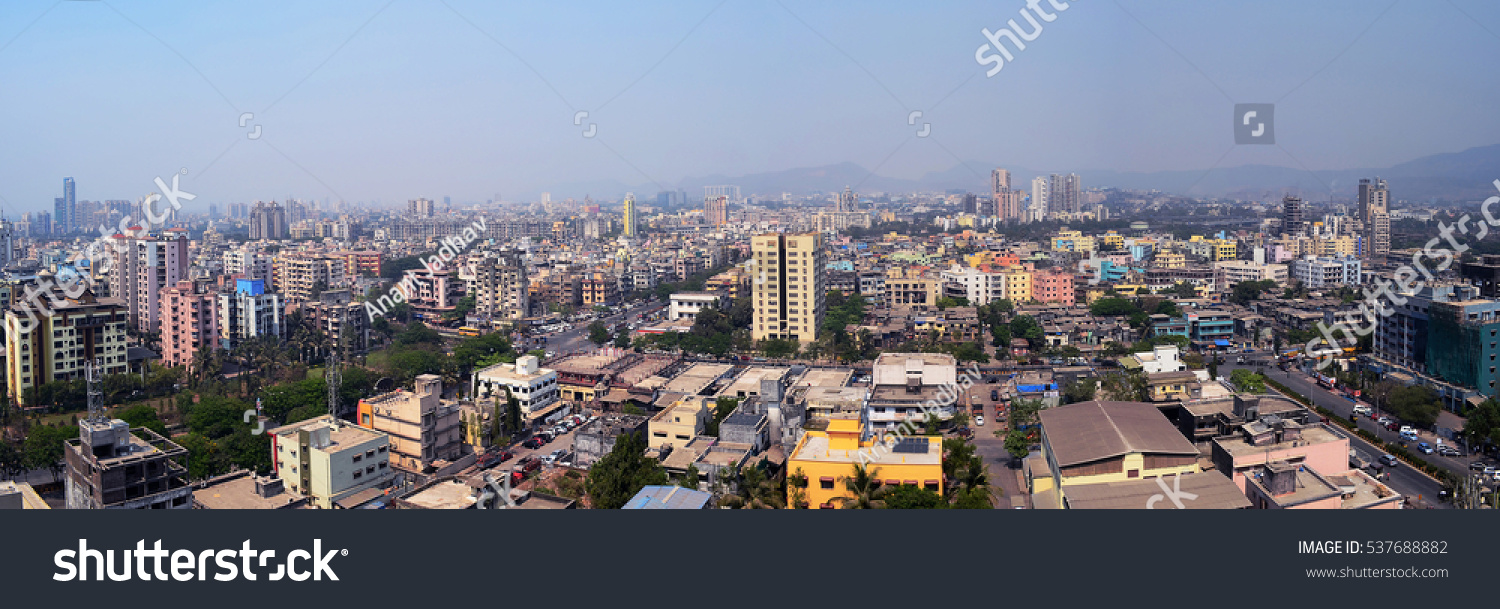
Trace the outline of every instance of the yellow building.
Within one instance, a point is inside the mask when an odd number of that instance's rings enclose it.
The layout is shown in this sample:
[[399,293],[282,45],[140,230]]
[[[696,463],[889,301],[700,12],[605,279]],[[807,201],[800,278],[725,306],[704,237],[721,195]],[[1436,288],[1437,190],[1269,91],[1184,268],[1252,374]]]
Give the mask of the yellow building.
[[1133,402],[1108,402],[1092,401],[1044,409],[1038,413],[1041,429],[1041,452],[1027,459],[1025,477],[1037,507],[1066,508],[1068,487],[1148,479],[1201,472],[1197,462],[1199,452],[1153,404]]
[[1022,268],[1015,268],[1004,271],[1005,277],[1006,299],[1017,304],[1033,300],[1032,277],[1032,272]]
[[1232,240],[1213,240],[1212,242],[1214,249],[1213,261],[1228,260],[1234,260],[1237,256],[1237,243]]
[[859,420],[850,416],[835,416],[828,420],[827,428],[823,431],[809,430],[798,443],[788,461],[786,470],[803,481],[801,487],[789,483],[789,504],[800,503],[811,509],[829,509],[841,507],[841,498],[853,498],[854,494],[847,489],[846,481],[855,474],[855,465],[865,466],[868,475],[878,480],[881,486],[913,485],[931,490],[941,495],[943,491],[942,448],[940,438],[916,437],[898,439],[894,436],[864,442],[860,440],[863,431]]
[[1186,264],[1186,256],[1177,252],[1157,252],[1153,258],[1153,264],[1158,267],[1170,269],[1183,268]]
[[1107,249],[1119,250],[1124,249],[1124,237],[1113,231],[1110,231],[1096,238],[1098,242]]
[[636,202],[632,196],[627,195],[624,201],[623,219],[624,223],[623,230],[623,236],[629,238],[633,238],[637,236],[639,221],[638,212],[636,208]]

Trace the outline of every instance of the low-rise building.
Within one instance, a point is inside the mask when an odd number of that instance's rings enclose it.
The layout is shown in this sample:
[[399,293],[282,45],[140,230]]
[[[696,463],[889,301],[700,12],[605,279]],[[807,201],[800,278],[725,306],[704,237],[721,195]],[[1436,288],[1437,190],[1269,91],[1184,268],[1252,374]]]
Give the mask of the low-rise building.
[[270,430],[274,471],[288,486],[299,494],[310,498],[312,504],[322,509],[333,509],[339,501],[368,489],[387,488],[394,479],[390,437],[387,433],[350,424],[327,415],[321,416]]
[[477,400],[495,400],[497,404],[505,405],[507,391],[518,400],[524,424],[529,425],[545,420],[547,416],[562,406],[560,399],[561,393],[557,371],[540,367],[538,358],[528,355],[517,358],[516,364],[501,363],[476,371],[473,377],[473,386]]
[[864,441],[865,429],[856,417],[837,417],[829,420],[824,430],[807,430],[788,458],[787,471],[802,482],[793,481],[788,484],[788,505],[798,504],[809,509],[836,509],[853,496],[844,482],[855,473],[855,465],[864,467],[867,474],[878,481],[879,486],[891,487],[908,486],[927,489],[941,495],[943,491],[942,448],[940,438],[917,437],[901,438],[890,436]]
[[1199,451],[1185,439],[1155,405],[1147,403],[1091,401],[1044,409],[1038,413],[1041,429],[1041,452],[1028,460],[1025,474],[1028,487],[1038,507],[1067,507],[1069,487],[1198,473]]
[[415,473],[429,473],[441,469],[460,457],[462,442],[459,408],[456,403],[441,401],[442,387],[441,377],[429,374],[416,377],[414,391],[398,390],[378,395],[359,401],[357,416],[359,426],[389,434],[392,456],[391,465]]

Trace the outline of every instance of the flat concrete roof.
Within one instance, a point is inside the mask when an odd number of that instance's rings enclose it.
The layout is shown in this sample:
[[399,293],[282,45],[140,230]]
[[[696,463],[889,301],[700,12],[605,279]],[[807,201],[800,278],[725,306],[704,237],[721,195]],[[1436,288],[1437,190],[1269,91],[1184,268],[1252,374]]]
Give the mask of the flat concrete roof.
[[673,378],[662,390],[666,391],[677,392],[689,395],[697,395],[721,376],[732,370],[733,366],[728,364],[697,363]]
[[271,497],[262,497],[256,493],[254,475],[246,475],[193,491],[193,501],[209,509],[279,509],[289,504],[303,499],[303,496],[293,490],[289,489]]
[[854,375],[853,369],[807,369],[797,380],[792,383],[792,387],[843,387],[847,385]]
[[942,451],[941,438],[920,436],[916,439],[928,439],[928,451],[924,453],[898,453],[894,451],[895,437],[889,438],[883,445],[878,442],[874,445],[861,448],[866,458],[861,459],[859,450],[833,450],[829,448],[829,438],[825,435],[808,434],[802,444],[792,455],[791,460],[838,463],[865,463],[877,466],[883,464],[940,464]]
[[456,479],[439,482],[415,494],[401,499],[406,502],[424,509],[467,509],[473,507],[476,502],[471,485]]
[[1290,448],[1299,445],[1317,444],[1342,440],[1342,438],[1319,425],[1312,425],[1301,428],[1300,439],[1293,441],[1288,441],[1260,446],[1254,446],[1242,435],[1227,436],[1213,439],[1216,443],[1232,456],[1236,457]]
[[782,380],[790,373],[790,368],[780,367],[750,367],[743,372],[731,383],[716,395],[727,397],[747,397],[760,394],[760,384],[762,380]]

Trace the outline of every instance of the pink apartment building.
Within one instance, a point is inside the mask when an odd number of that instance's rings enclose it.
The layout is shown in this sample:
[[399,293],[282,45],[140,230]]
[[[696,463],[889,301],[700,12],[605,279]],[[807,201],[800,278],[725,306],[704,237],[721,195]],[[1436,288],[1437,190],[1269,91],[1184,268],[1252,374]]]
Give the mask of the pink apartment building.
[[1056,303],[1071,306],[1075,304],[1074,283],[1074,274],[1067,272],[1044,271],[1033,274],[1033,299],[1043,303]]
[[217,347],[217,308],[218,298],[207,281],[195,282],[184,280],[160,291],[162,356],[164,365],[171,367],[178,366],[191,367],[197,352],[202,349],[212,349]]

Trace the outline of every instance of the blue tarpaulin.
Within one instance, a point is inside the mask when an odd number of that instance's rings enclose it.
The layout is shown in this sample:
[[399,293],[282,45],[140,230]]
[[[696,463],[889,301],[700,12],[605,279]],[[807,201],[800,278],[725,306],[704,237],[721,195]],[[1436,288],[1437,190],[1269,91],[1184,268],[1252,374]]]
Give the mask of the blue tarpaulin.
[[1215,339],[1215,346],[1226,347],[1230,345],[1229,341],[1222,339]]

